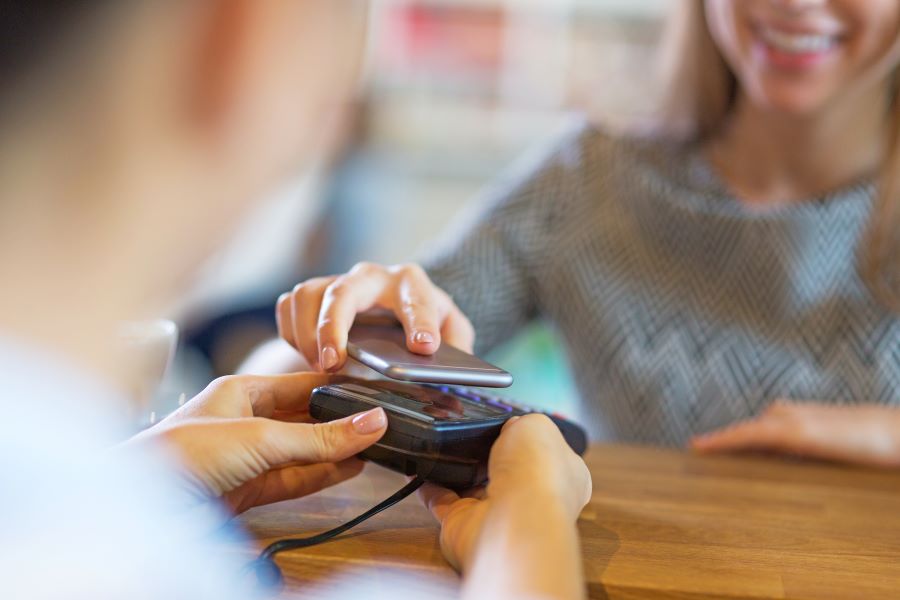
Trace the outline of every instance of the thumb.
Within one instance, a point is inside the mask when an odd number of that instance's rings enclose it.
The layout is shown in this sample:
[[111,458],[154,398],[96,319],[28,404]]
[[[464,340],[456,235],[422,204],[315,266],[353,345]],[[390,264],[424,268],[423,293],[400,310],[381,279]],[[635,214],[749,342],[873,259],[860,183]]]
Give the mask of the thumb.
[[388,424],[386,414],[381,407],[330,422],[312,424],[284,422],[265,419],[260,419],[259,433],[253,441],[253,450],[269,465],[276,465],[288,463],[310,464],[342,461],[359,453],[378,441],[384,434]]

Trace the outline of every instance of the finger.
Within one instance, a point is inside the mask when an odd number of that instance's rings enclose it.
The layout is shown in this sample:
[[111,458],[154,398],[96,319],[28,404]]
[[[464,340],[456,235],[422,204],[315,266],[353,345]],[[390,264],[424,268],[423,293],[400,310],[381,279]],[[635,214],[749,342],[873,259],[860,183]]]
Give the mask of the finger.
[[748,449],[774,449],[775,445],[781,444],[781,439],[792,437],[790,431],[796,423],[804,420],[804,414],[812,414],[816,407],[812,404],[795,402],[779,399],[769,404],[762,413],[755,418],[739,422],[709,433],[694,437],[691,441],[691,446],[698,450],[721,451]]
[[316,328],[319,359],[319,363],[324,370],[333,371],[339,369],[346,361],[346,345],[348,334],[357,314],[365,311],[376,305],[388,283],[387,272],[380,266],[364,263],[357,266],[349,273],[336,279],[327,289],[324,294]]
[[501,434],[509,430],[513,425],[513,423],[517,422],[522,416],[513,416],[506,421],[503,425],[501,429]]
[[729,427],[700,436],[694,438],[691,443],[693,448],[702,452],[718,452],[748,450],[771,450],[786,449],[793,444],[780,419],[768,418],[760,418],[739,423]]
[[830,407],[808,403],[782,403],[769,408],[758,420],[740,424],[725,430],[697,438],[692,443],[699,451],[722,451],[751,449],[770,450],[813,458],[885,467],[896,467],[900,462],[895,429],[889,423],[889,414],[882,407],[872,412],[860,407]]
[[404,329],[409,350],[418,354],[431,355],[440,347],[442,315],[447,312],[447,307],[444,303],[444,299],[435,293],[435,288],[419,265],[406,265],[395,269],[394,276],[397,283],[394,301],[394,312]]
[[313,391],[319,386],[358,381],[354,378],[339,374],[333,375],[322,373],[311,373],[307,372],[287,375],[283,377],[304,377],[306,380],[300,389],[285,391],[276,395],[273,405],[274,409],[271,414],[260,414],[255,416],[264,416],[268,418],[287,422],[304,423],[314,423],[319,422],[312,417],[309,411],[309,404]]
[[417,492],[421,501],[438,521],[439,523],[443,523],[444,519],[451,510],[454,503],[460,500],[460,496],[455,492],[449,489],[430,483],[425,483]]
[[317,387],[331,382],[334,378],[325,374],[311,373],[294,373],[285,375],[263,376],[246,375],[226,376],[215,380],[199,395],[178,410],[188,416],[233,418],[242,417],[270,417],[277,412],[307,412],[312,391]]
[[744,423],[731,428],[692,440],[692,446],[698,451],[707,453],[718,452],[767,451],[819,459],[858,462],[867,462],[868,456],[863,453],[856,453],[854,448],[847,447],[847,440],[841,440],[839,432],[835,437],[822,436],[817,433],[813,424],[808,424],[798,428],[795,424],[776,419],[761,419]]
[[248,451],[261,458],[271,467],[291,462],[306,464],[340,461],[355,455],[373,444],[385,434],[388,419],[381,407],[327,423],[312,424],[290,423],[265,419],[255,419],[255,430],[246,431],[244,439]]
[[229,418],[256,417],[269,417],[277,411],[304,411],[308,409],[310,395],[314,388],[329,383],[328,375],[309,373],[296,373],[284,375],[268,376],[238,375],[221,377],[210,383],[204,391],[180,408],[177,412],[185,417],[220,417]]
[[332,382],[332,378],[326,374],[316,373],[294,373],[290,374],[271,376],[237,376],[232,378],[236,385],[242,386],[245,396],[249,402],[253,416],[270,417],[277,412],[304,413],[308,411],[310,397],[314,389]]
[[293,322],[291,312],[291,299],[292,295],[288,292],[281,295],[278,299],[276,305],[276,323],[279,337],[280,337],[293,347],[299,351],[296,341],[293,334]]
[[475,333],[473,326],[466,316],[448,299],[451,304],[450,308],[443,322],[441,331],[443,342],[453,346],[471,354],[474,353]]
[[320,365],[316,332],[318,317],[326,290],[337,277],[322,277],[312,279],[295,286],[291,294],[290,312],[291,310],[292,335],[297,347],[310,365]]
[[337,463],[327,463],[299,466],[294,465],[273,469],[246,483],[227,495],[228,501],[236,512],[242,512],[250,508],[305,496],[342,482],[355,476],[364,468],[364,462],[356,458],[351,458]]

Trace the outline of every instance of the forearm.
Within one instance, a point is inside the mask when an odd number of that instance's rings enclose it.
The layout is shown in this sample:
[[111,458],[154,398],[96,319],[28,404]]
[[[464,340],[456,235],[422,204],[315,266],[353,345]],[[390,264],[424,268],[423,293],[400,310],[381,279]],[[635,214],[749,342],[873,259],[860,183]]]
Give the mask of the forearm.
[[469,564],[464,566],[466,576],[463,597],[472,599],[489,598],[529,598],[577,599],[585,596],[580,545],[574,520],[569,511],[555,497],[530,496],[523,492],[520,496],[492,499],[485,518],[484,526]]

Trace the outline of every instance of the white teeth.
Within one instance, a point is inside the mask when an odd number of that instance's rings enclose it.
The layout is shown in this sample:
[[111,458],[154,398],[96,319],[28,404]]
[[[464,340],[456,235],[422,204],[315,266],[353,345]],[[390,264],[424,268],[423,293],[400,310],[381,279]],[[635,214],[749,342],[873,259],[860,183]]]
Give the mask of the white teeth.
[[777,49],[786,52],[798,54],[803,54],[824,52],[832,48],[836,43],[836,37],[828,35],[804,34],[795,34],[769,28],[760,28],[761,35],[765,42]]

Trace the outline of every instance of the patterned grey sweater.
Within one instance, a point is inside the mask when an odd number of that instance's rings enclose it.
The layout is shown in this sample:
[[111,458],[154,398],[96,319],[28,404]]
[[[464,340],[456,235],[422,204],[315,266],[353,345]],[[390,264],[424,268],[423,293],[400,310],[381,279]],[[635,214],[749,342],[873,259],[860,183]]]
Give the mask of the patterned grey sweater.
[[751,416],[777,398],[812,399],[835,403],[898,403],[900,391],[900,321],[872,299],[856,273],[855,254],[876,187],[867,181],[822,197],[766,210],[749,208],[729,194],[696,147],[658,141],[616,138],[589,127],[579,127],[551,152],[499,185],[473,223],[427,268],[436,283],[450,293],[476,326],[479,353],[505,340],[531,320],[541,316],[554,324],[564,341],[582,400],[580,417],[596,439],[681,445],[693,435]]

